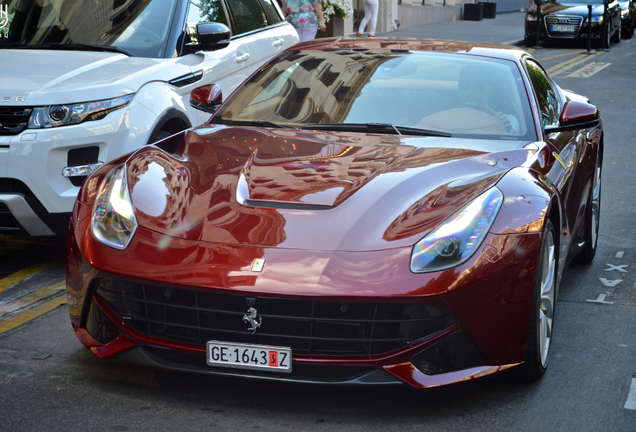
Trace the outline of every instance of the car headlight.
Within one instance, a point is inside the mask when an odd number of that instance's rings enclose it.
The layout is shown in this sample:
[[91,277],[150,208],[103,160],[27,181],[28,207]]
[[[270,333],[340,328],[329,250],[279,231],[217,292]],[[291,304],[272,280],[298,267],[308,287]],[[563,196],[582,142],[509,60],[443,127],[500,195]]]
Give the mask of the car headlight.
[[537,17],[536,15],[528,14],[526,17],[526,21],[535,22],[537,21]]
[[108,246],[122,250],[127,247],[138,226],[134,212],[128,189],[125,165],[120,165],[112,170],[105,178],[99,189],[93,208],[91,222],[91,232],[96,240]]
[[597,16],[593,16],[590,22],[593,24],[602,24],[603,22],[603,14]]
[[33,112],[29,121],[28,128],[32,129],[45,128],[77,124],[86,121],[98,120],[104,118],[109,112],[123,107],[129,103],[134,95],[130,94],[112,99],[65,105],[54,105],[34,108]]
[[497,188],[493,187],[480,195],[449,218],[415,245],[412,252],[410,267],[413,272],[420,273],[444,270],[461,264],[469,259],[479,247],[489,230],[503,202],[503,195]]

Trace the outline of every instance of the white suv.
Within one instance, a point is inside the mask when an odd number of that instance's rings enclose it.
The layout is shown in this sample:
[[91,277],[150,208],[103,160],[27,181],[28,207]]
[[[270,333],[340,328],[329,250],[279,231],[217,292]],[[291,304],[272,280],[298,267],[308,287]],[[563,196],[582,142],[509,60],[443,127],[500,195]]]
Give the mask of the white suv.
[[275,0],[4,0],[0,0],[0,164],[0,231],[23,230],[34,236],[66,234],[71,210],[80,186],[87,174],[108,160],[207,120],[210,115],[190,107],[189,96],[193,88],[212,82],[220,84],[223,94],[228,95],[267,59],[299,41],[295,29],[285,21]]

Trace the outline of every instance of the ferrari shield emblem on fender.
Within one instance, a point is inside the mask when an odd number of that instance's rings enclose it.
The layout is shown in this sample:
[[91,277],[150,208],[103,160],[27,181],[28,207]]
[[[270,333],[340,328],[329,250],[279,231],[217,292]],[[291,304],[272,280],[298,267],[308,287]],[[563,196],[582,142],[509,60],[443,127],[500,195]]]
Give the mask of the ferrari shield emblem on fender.
[[254,272],[261,272],[263,268],[265,261],[265,259],[254,259],[253,263],[252,261],[252,266],[251,271]]
[[243,320],[245,322],[249,324],[250,324],[250,328],[248,328],[248,330],[254,332],[260,327],[262,323],[262,319],[259,321],[257,317],[257,309],[251,307],[248,309],[248,313],[244,315]]

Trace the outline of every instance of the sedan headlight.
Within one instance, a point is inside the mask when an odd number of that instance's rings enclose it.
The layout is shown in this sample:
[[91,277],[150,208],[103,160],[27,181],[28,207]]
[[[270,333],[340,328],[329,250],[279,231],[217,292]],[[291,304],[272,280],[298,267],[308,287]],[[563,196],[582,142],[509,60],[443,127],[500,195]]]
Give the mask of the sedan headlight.
[[123,107],[129,103],[134,95],[131,94],[111,99],[83,103],[64,105],[57,105],[34,108],[28,127],[32,129],[45,128],[77,124],[86,121],[99,120],[106,116],[109,112]]
[[602,24],[603,22],[603,14],[597,16],[593,16],[590,22],[593,24]]
[[410,267],[413,272],[420,273],[444,270],[461,264],[469,259],[479,247],[489,230],[501,206],[503,195],[497,188],[493,187],[480,195],[449,218],[415,245],[412,253]]
[[96,240],[108,246],[122,250],[127,247],[138,226],[134,212],[128,189],[125,165],[120,165],[112,170],[105,178],[99,189],[93,208],[91,223],[91,232]]

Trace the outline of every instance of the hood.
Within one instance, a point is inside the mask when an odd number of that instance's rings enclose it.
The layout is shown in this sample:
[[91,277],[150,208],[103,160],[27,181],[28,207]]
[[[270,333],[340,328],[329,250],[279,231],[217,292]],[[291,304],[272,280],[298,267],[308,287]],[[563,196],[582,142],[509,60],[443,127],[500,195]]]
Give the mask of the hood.
[[[588,15],[588,9],[587,5],[575,4],[569,4],[566,2],[561,3],[549,3],[541,5],[541,10],[544,15],[554,14],[565,15],[574,15],[586,18]],[[604,4],[599,5],[593,5],[592,11],[593,15],[599,15],[604,13]],[[531,6],[528,11],[530,13],[536,13],[536,6]]]
[[111,98],[138,91],[141,86],[150,81],[167,81],[190,72],[190,68],[179,59],[154,59],[128,56],[114,53],[58,50],[0,49],[0,95],[4,98],[10,97],[12,105],[38,106],[43,105],[84,102]]
[[466,140],[446,138],[369,135],[354,133],[326,133],[217,126],[207,126],[183,133],[179,155],[174,155],[152,146],[138,150],[127,162],[130,192],[139,225],[178,238],[237,245],[332,251],[368,251],[411,246],[457,210],[493,184],[508,170],[525,162],[529,155],[522,142]]

